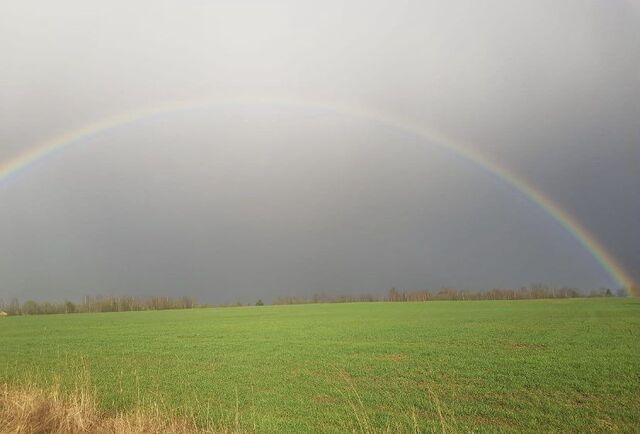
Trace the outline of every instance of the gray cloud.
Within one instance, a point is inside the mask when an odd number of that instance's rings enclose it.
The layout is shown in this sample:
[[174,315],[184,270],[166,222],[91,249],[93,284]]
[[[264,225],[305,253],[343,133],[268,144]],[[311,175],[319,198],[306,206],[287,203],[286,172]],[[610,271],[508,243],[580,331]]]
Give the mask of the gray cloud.
[[[369,121],[320,109],[238,104],[220,108],[169,114],[105,132],[35,166],[0,187],[1,297],[76,297],[86,293],[186,293],[213,302],[316,291],[381,291],[393,286],[408,288],[454,285],[471,289],[542,282],[591,288],[615,284],[575,240],[537,206],[493,176],[432,143]],[[636,185],[640,184],[640,17],[632,2],[573,1],[514,2],[291,2],[108,2],[63,1],[48,5],[26,1],[0,5],[0,118],[0,159],[8,159],[40,141],[108,115],[172,100],[273,97],[355,104],[425,125],[434,125],[524,177],[575,216],[639,279],[640,199]]]

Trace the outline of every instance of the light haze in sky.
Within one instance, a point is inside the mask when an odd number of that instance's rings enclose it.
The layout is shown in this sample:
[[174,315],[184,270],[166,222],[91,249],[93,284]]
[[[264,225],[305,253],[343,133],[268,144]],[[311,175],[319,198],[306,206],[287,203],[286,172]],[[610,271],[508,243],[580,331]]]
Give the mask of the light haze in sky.
[[516,287],[536,283],[592,289],[618,285],[588,251],[540,206],[505,181],[432,140],[380,122],[331,108],[352,106],[438,131],[505,167],[553,199],[600,241],[637,282],[640,278],[640,9],[637,2],[616,0],[430,1],[68,1],[44,2],[7,0],[0,3],[0,161],[6,161],[49,139],[110,116],[180,101],[212,101],[211,107],[163,113],[98,133],[34,164],[0,183],[0,298],[77,299],[86,294],[187,295],[209,302],[268,300],[280,295],[324,293],[382,293],[391,287],[407,290],[451,286],[467,290]]

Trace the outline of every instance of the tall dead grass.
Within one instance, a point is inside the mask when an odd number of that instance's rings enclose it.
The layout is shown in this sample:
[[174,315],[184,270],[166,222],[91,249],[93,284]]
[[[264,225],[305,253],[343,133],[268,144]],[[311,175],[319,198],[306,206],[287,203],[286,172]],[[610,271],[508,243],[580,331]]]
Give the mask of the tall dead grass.
[[[357,425],[352,431],[354,433],[358,432],[361,434],[392,434],[405,433],[422,434],[423,430],[420,425],[418,416],[415,407],[411,407],[410,412],[404,414],[409,423],[388,422],[386,425],[379,426],[379,421],[376,423],[370,416],[370,410],[365,405],[355,383],[347,372],[334,367],[335,371],[343,380],[345,385],[347,386],[345,390],[338,389],[337,391],[348,404],[352,411],[353,416]],[[454,416],[452,412],[446,411],[443,404],[431,387],[427,384],[428,395],[427,398],[434,410],[435,417],[430,417],[438,423],[426,432],[439,433],[445,434],[461,432],[456,426]]]
[[109,414],[99,411],[95,395],[79,388],[73,393],[62,393],[56,388],[46,391],[30,386],[16,387],[5,385],[0,387],[0,433],[31,434],[73,434],[77,433],[88,434],[108,433],[119,434],[139,433],[152,434],[158,433],[177,434],[225,433],[240,432],[239,429],[220,427],[200,428],[193,419],[172,417],[158,407],[141,408],[125,413]]
[[[237,395],[235,408],[213,422],[207,417],[206,426],[202,426],[203,420],[183,414],[179,415],[165,406],[140,400],[140,404],[125,412],[107,412],[101,411],[95,391],[91,388],[86,368],[78,378],[78,382],[71,392],[63,391],[59,385],[44,388],[28,383],[0,385],[0,434],[131,434],[135,433],[152,434],[222,434],[260,432],[255,424],[249,428],[241,421]],[[425,415],[418,415],[415,408],[411,408],[404,421],[387,422],[372,419],[371,409],[366,407],[355,383],[346,371],[336,369],[337,374],[341,376],[346,387],[336,389],[352,412],[354,424],[347,431],[364,434],[393,434],[403,432],[422,433],[420,421]],[[435,424],[427,432],[440,432],[444,434],[459,431],[455,426],[453,414],[448,413],[439,398],[429,385],[427,399],[432,403]]]

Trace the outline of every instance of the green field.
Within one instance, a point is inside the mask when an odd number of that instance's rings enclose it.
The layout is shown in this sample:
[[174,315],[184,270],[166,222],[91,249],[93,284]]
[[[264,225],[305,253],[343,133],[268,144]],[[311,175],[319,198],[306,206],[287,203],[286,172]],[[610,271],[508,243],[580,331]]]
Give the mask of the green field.
[[154,401],[179,413],[195,413],[200,421],[237,419],[243,430],[265,432],[418,431],[422,432],[573,431],[640,432],[640,299],[574,299],[560,300],[334,304],[226,308],[144,312],[11,317],[0,318],[0,383],[60,384],[69,388],[80,382],[89,382],[95,389],[105,411],[122,410]]

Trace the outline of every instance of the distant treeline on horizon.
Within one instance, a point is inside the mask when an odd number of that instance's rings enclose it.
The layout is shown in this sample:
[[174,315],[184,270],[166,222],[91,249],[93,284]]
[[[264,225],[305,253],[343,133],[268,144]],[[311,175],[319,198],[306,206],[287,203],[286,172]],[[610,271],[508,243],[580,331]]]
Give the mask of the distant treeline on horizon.
[[[310,296],[281,296],[274,299],[272,305],[281,305],[324,303],[378,302],[420,302],[444,300],[515,300],[540,299],[627,296],[626,290],[620,289],[613,291],[609,287],[587,292],[574,288],[555,288],[539,284],[517,289],[494,289],[487,291],[474,291],[445,288],[436,291],[430,290],[402,291],[392,287],[384,297],[369,294],[347,295],[314,294]],[[265,304],[260,298],[256,303],[243,304],[239,302],[231,304],[202,304],[190,297],[177,298],[156,296],[152,297],[114,296],[85,296],[82,302],[75,303],[70,301],[57,303],[28,300],[22,303],[15,297],[6,303],[0,298],[0,314],[9,315],[25,315],[114,312],[141,311],[243,306],[254,305],[261,306]]]
[[323,303],[374,302],[419,302],[445,300],[510,300],[569,298],[604,297],[615,296],[624,297],[628,295],[624,289],[613,291],[607,287],[587,292],[574,288],[555,288],[539,284],[517,289],[495,289],[484,291],[461,290],[453,288],[442,288],[436,291],[427,289],[423,290],[403,291],[392,288],[387,292],[386,296],[374,296],[369,294],[355,295],[337,295],[315,294],[310,297],[289,296],[275,298],[273,305],[292,304]]

